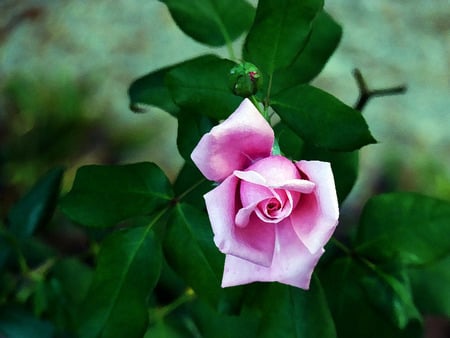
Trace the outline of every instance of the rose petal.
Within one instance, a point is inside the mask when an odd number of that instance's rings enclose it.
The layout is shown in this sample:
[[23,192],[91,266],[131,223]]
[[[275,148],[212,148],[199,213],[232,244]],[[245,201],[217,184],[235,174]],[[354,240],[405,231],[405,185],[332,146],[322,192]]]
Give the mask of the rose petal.
[[326,162],[314,161],[301,161],[296,163],[299,169],[307,175],[309,179],[316,184],[314,192],[308,195],[303,195],[299,203],[291,215],[291,218],[295,232],[299,238],[310,251],[311,253],[315,253],[325,245],[334,231],[337,224],[339,215],[338,204],[333,175],[330,164]]
[[276,188],[289,190],[307,194],[312,192],[313,191],[315,187],[315,183],[308,180],[300,179],[293,179],[291,180],[286,180],[285,183],[281,184],[282,185],[276,186],[272,185],[271,187]]
[[246,227],[249,222],[251,214],[253,213],[255,209],[259,202],[258,200],[258,202],[250,204],[249,205],[238,210],[238,211],[235,218],[235,222],[238,227]]
[[[239,194],[242,205],[245,207],[252,204],[257,203],[266,199],[268,199],[278,195],[274,190],[262,185],[251,183],[241,179],[240,185]],[[258,175],[257,173],[254,174]]]
[[233,173],[232,171],[246,168],[252,161],[269,156],[271,151],[274,140],[274,134],[272,129],[268,123],[254,105],[248,99],[244,99],[238,108],[222,123],[212,128],[210,132],[204,135],[193,151],[191,157],[193,161],[205,177],[214,181],[221,181]]
[[204,195],[209,218],[211,223],[214,235],[214,241],[220,251],[226,254],[231,254],[261,265],[268,266],[271,264],[275,242],[275,231],[273,225],[261,222],[256,216],[251,216],[247,226],[243,227],[237,227],[235,221],[236,209],[240,208],[236,204],[236,191],[239,179],[234,176],[231,176],[226,179],[216,188]]
[[[252,171],[256,172],[265,179],[265,185],[272,186],[279,186],[283,185],[286,181],[294,179],[301,179],[300,174],[294,163],[288,159],[282,156],[277,155],[264,158],[254,163],[245,170],[245,172]],[[241,178],[245,180],[250,179],[255,176],[248,176],[248,178]]]
[[305,289],[309,288],[310,281],[313,270],[324,250],[318,250],[315,254],[311,254],[310,252],[297,237],[289,221],[287,220],[277,225],[276,244],[272,264],[270,267],[264,267],[231,255],[226,255],[224,271],[222,282],[222,287],[226,287],[250,283],[257,281],[276,281]]

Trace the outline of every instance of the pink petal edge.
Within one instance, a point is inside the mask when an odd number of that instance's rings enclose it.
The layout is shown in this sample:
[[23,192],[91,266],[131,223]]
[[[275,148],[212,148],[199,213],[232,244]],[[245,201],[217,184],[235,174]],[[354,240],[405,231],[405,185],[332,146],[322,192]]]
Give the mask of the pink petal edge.
[[294,211],[291,216],[294,229],[298,237],[311,252],[314,253],[321,249],[328,241],[332,235],[338,223],[339,213],[338,203],[333,174],[329,163],[318,161],[299,161],[296,164],[300,170],[304,172],[312,182],[316,183],[315,191],[311,194],[307,195],[303,195],[298,207]]
[[237,170],[245,169],[252,161],[269,156],[271,151],[274,140],[274,133],[271,127],[258,110],[249,99],[244,99],[237,109],[222,123],[212,128],[211,131],[203,136],[191,154],[191,158],[204,176],[210,180],[220,182]]
[[236,210],[235,192],[237,187],[238,179],[234,176],[230,176],[214,189],[204,195],[206,205],[214,236],[214,241],[216,245],[222,253],[235,255],[252,262],[264,266],[270,266],[272,260],[275,243],[275,231],[272,224],[265,224],[257,219],[257,217],[253,217],[246,227],[238,227],[235,222]]

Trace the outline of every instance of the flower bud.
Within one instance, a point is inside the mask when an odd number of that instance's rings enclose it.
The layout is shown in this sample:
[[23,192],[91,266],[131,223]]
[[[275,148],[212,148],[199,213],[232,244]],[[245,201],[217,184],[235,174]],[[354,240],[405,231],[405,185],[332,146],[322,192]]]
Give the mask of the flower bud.
[[256,66],[251,63],[247,62],[242,63],[237,65],[230,70],[229,84],[232,91],[235,95],[243,97],[248,97],[254,95],[258,90],[262,84],[262,75],[260,71]]

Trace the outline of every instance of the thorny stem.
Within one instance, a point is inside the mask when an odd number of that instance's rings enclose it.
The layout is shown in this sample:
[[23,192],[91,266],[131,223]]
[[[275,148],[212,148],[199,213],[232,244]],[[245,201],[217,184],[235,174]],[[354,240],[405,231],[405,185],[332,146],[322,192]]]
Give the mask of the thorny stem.
[[394,87],[379,89],[372,89],[374,90],[369,89],[365,80],[362,75],[361,71],[356,68],[353,72],[356,81],[360,92],[358,100],[353,107],[358,111],[362,111],[370,99],[374,97],[394,95],[401,94],[405,93],[407,89],[406,85],[399,85]]

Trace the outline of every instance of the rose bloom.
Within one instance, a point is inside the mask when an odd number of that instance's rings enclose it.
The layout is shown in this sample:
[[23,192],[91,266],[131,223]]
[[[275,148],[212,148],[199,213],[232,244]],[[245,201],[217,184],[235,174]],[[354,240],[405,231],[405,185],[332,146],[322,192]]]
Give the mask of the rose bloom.
[[205,177],[220,184],[204,196],[209,217],[214,235],[214,241],[220,251],[226,255],[222,287],[227,287],[259,281],[273,281],[308,289],[313,270],[324,251],[324,247],[334,231],[338,221],[338,205],[333,175],[329,163],[318,161],[302,161],[294,162],[282,156],[271,154],[274,141],[274,131],[250,100],[245,99],[230,117],[203,136],[191,155],[193,161]]

